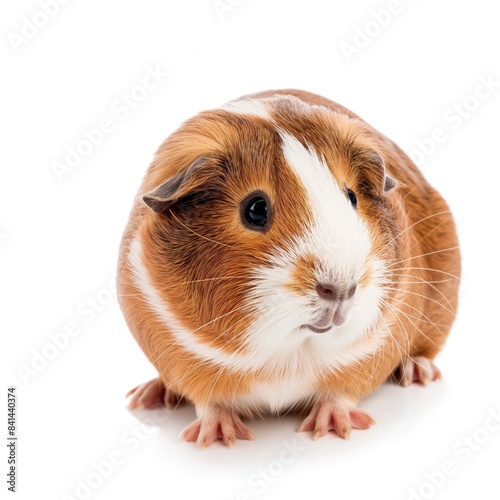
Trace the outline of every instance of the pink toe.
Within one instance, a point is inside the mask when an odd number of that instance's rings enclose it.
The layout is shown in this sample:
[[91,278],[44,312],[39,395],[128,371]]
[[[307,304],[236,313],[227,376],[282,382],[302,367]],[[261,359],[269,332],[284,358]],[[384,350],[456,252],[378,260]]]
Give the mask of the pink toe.
[[375,420],[368,414],[364,412],[357,409],[350,410],[350,417],[351,423],[353,428],[358,429],[364,430],[368,429],[375,424]]
[[192,423],[187,427],[183,431],[180,436],[180,439],[187,442],[193,442],[197,441],[200,432],[201,424],[200,420],[196,420],[196,421]]

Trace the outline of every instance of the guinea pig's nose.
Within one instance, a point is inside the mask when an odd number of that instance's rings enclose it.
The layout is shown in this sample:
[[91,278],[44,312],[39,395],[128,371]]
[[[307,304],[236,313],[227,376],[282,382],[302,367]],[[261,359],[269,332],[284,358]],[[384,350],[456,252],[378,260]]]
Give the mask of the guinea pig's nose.
[[347,291],[346,298],[351,298],[354,294],[356,290],[357,286],[357,284],[355,284]]
[[346,293],[341,292],[338,287],[329,283],[319,283],[316,285],[316,289],[319,296],[324,299],[333,301],[338,300],[343,300],[347,298],[351,298],[354,294],[357,288],[357,284],[352,285]]
[[317,283],[316,288],[317,292],[320,297],[327,300],[337,300],[340,294],[338,288],[334,285],[327,283]]

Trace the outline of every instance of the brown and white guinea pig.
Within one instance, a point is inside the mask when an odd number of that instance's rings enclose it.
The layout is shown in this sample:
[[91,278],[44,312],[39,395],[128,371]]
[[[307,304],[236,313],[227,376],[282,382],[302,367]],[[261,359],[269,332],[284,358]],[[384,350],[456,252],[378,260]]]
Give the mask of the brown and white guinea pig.
[[397,145],[345,108],[325,98],[299,90],[279,90],[246,96],[213,110],[203,112],[183,124],[160,146],[138,193],[123,237],[118,270],[119,300],[129,328],[160,375],[131,391],[130,408],[148,408],[164,402],[171,407],[184,398],[195,405],[197,419],[182,432],[182,439],[206,446],[221,438],[229,446],[236,439],[253,439],[242,418],[294,409],[308,414],[299,429],[322,437],[332,430],[345,439],[352,429],[367,429],[374,420],[356,405],[392,375],[402,384],[426,383],[441,376],[432,361],[442,347],[455,316],[461,265],[455,226],[447,204]]

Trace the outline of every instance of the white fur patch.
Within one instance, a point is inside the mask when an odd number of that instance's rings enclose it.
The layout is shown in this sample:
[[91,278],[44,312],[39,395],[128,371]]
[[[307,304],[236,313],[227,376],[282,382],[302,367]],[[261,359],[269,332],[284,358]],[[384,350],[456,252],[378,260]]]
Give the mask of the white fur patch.
[[263,100],[243,99],[232,101],[221,106],[219,109],[239,114],[251,115],[256,116],[267,119],[271,119],[269,112]]
[[177,342],[190,352],[204,360],[212,361],[218,364],[226,364],[229,356],[220,351],[200,342],[193,336],[191,331],[187,330],[178,322],[176,318],[151,282],[146,269],[142,261],[143,251],[140,239],[137,236],[131,243],[128,257],[132,270],[135,284],[142,293],[144,299],[150,308],[165,325],[165,329],[173,334]]
[[262,411],[269,411],[276,414],[287,409],[291,409],[299,404],[313,400],[316,395],[311,380],[306,377],[291,376],[276,382],[257,383],[253,386],[250,394],[246,395],[236,395],[232,400],[232,405],[235,409],[243,414],[248,413],[258,413]]
[[338,185],[326,163],[316,155],[312,148],[307,149],[292,135],[282,131],[283,151],[284,157],[296,174],[306,191],[313,213],[313,224],[297,249],[299,255],[308,250],[317,257],[320,264],[324,264],[325,268],[323,279],[329,282],[347,285],[357,278],[361,277],[360,273],[370,252],[371,244],[369,232],[365,222],[361,219],[353,208],[345,193]]

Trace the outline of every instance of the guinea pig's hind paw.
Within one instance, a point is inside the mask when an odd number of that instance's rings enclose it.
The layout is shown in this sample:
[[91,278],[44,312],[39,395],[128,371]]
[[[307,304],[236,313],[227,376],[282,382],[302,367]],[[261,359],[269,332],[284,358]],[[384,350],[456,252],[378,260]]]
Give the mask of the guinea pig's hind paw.
[[340,400],[338,401],[325,401],[316,403],[309,414],[298,428],[296,432],[313,431],[313,440],[327,435],[329,431],[333,431],[339,436],[344,439],[350,438],[351,429],[368,429],[371,425],[375,424],[375,420],[367,413],[355,407],[347,401]]
[[409,386],[413,383],[420,383],[424,385],[428,385],[432,381],[441,379],[441,372],[431,360],[422,356],[416,356],[414,357],[409,357],[405,362],[397,368],[392,377],[395,382],[405,387]]
[[131,396],[128,407],[131,409],[151,409],[160,407],[164,405],[169,409],[172,409],[179,405],[182,400],[182,398],[172,391],[166,388],[158,377],[140,385],[129,391],[126,396],[127,397]]
[[197,442],[201,449],[209,446],[219,439],[227,446],[231,447],[236,439],[251,440],[255,439],[253,433],[245,426],[237,415],[230,411],[220,410],[217,413],[199,418],[187,427],[180,435],[180,439],[189,442]]

